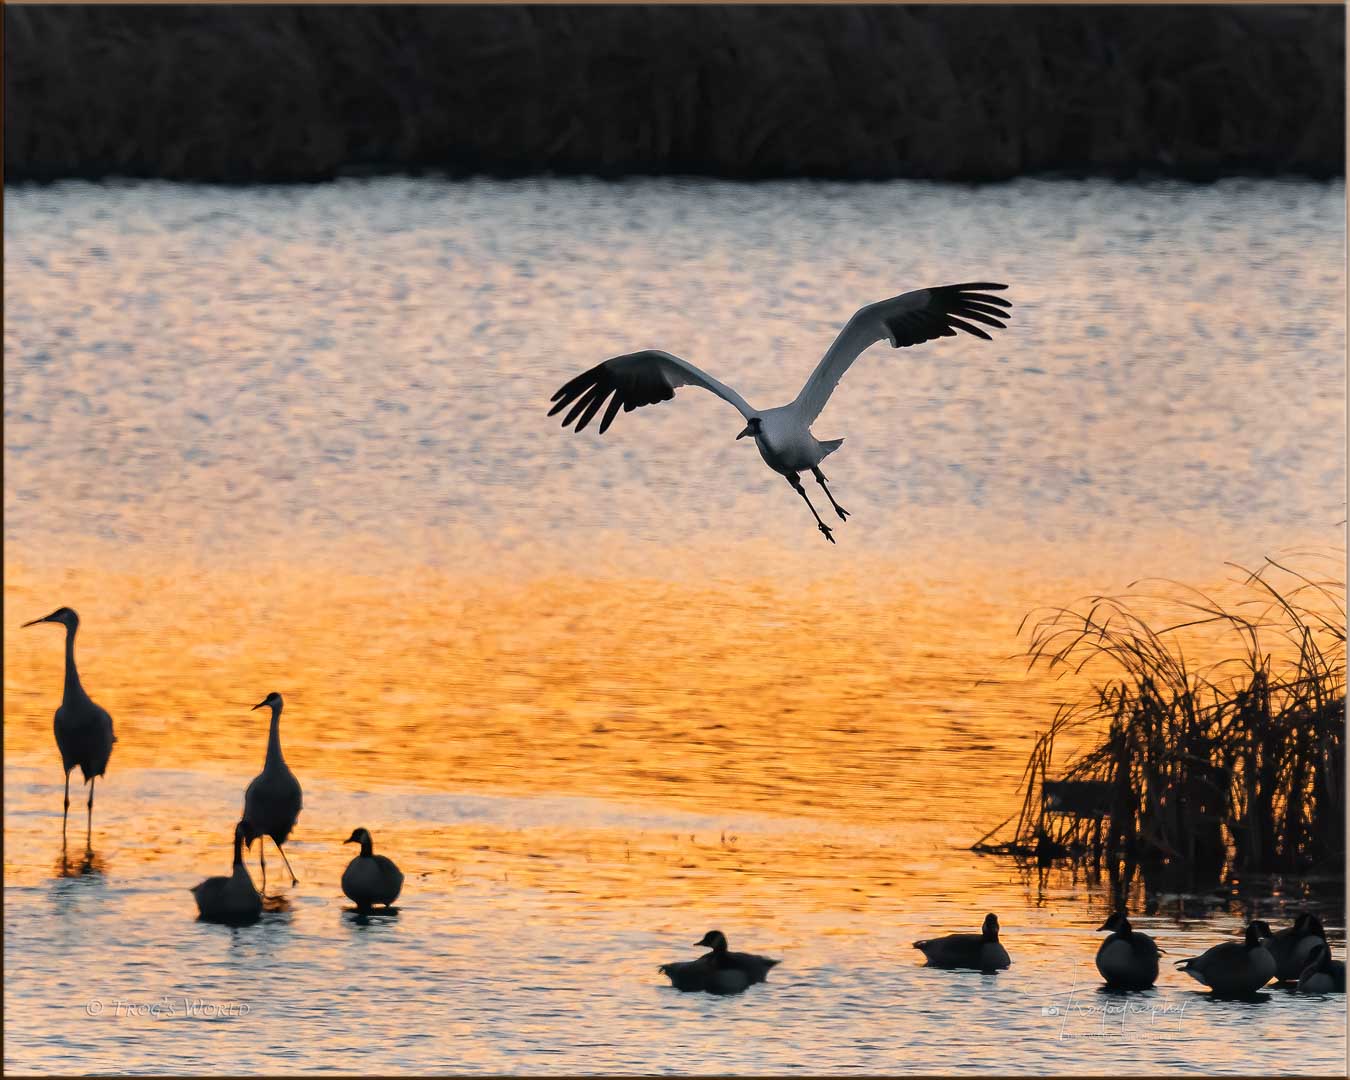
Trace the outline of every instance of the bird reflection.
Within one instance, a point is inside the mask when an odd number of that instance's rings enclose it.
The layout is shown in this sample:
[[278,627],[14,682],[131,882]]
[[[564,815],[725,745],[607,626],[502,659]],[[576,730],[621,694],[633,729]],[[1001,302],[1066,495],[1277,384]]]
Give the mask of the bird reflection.
[[358,927],[376,926],[396,920],[399,914],[399,909],[393,907],[381,909],[378,913],[371,911],[364,911],[355,907],[343,908],[345,920]]
[[87,844],[83,853],[77,857],[71,854],[63,841],[61,856],[56,865],[55,877],[60,878],[75,878],[87,876],[100,876],[105,873],[107,866],[105,859],[97,853]]

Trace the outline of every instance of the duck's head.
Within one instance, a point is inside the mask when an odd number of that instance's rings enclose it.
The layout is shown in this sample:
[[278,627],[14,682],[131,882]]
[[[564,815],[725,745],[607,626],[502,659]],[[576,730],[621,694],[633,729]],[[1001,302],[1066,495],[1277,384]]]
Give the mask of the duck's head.
[[1119,911],[1111,914],[1103,924],[1098,929],[1099,932],[1106,931],[1112,931],[1124,933],[1128,933],[1131,927],[1125,911]]
[[709,930],[699,942],[695,943],[695,947],[708,947],[717,952],[725,952],[728,947],[727,940],[724,934],[718,930]]
[[745,437],[758,437],[761,433],[762,420],[758,417],[754,417],[749,420],[746,427],[735,437],[738,440]]
[[982,932],[983,936],[986,941],[997,941],[999,932],[999,924],[997,916],[993,913],[988,913],[985,918],[982,925]]
[[1272,932],[1268,923],[1262,920],[1255,920],[1248,924],[1245,934],[1245,944],[1250,948],[1260,945],[1263,940],[1272,936]]
[[1312,913],[1305,912],[1299,916],[1294,925],[1295,931],[1300,935],[1313,935],[1325,939],[1325,929],[1319,917]]
[[1312,948],[1307,957],[1307,966],[1323,969],[1329,968],[1330,952],[1328,944],[1324,941],[1319,941]]
[[343,843],[356,843],[364,846],[372,842],[371,834],[363,827],[358,827],[353,830],[351,834]]
[[280,711],[283,704],[283,700],[280,694],[276,692],[271,692],[263,701],[252,707],[250,712],[265,707],[269,707]]
[[23,624],[26,627],[49,622],[63,625],[72,631],[79,626],[79,618],[76,612],[68,607],[60,607],[49,615]]

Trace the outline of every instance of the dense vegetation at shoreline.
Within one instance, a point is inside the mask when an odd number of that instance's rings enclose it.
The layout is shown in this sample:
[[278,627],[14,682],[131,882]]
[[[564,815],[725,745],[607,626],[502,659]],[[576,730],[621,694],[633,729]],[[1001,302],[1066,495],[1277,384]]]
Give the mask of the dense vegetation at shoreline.
[[117,175],[222,182],[303,181],[373,170],[473,173],[693,174],[742,178],[791,176],[992,180],[1028,173],[1161,174],[1203,179],[1237,172],[1341,176],[1344,152],[1344,11],[1338,6],[1310,7],[526,7],[9,7],[5,8],[5,177],[10,181]]
[[[1140,870],[1145,881],[1192,889],[1257,874],[1318,878],[1343,877],[1345,854],[1346,609],[1344,580],[1270,561],[1246,578],[1238,598],[1226,602],[1170,582],[1123,597],[1093,596],[1075,606],[1044,611],[1027,623],[1030,661],[1064,673],[1103,663],[1115,673],[1085,696],[1062,705],[1031,754],[1023,780],[1024,804],[1007,839],[989,843],[1012,819],[974,846],[979,851],[1104,868],[1123,886]],[[1228,660],[1200,667],[1188,660],[1182,634],[1201,626],[1221,631],[1236,647]],[[1055,740],[1087,730],[1088,747],[1064,764],[1054,762]],[[1052,780],[1054,763],[1064,770]]]

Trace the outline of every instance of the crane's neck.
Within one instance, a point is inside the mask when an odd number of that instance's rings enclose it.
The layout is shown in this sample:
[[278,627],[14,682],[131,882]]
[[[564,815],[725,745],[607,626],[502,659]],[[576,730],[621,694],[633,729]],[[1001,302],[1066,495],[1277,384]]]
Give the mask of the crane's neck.
[[272,705],[271,710],[271,718],[265,767],[283,767],[285,764],[282,752],[279,733],[279,721],[282,709],[281,705]]
[[65,657],[64,696],[69,697],[73,696],[78,697],[85,695],[77,673],[74,648],[75,644],[76,628],[68,626],[65,641]]

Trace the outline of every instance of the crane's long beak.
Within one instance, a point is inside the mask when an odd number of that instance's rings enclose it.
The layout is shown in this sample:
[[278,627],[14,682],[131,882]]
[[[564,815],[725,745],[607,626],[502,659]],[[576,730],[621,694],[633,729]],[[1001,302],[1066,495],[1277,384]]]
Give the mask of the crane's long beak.
[[56,621],[51,616],[47,616],[27,622],[23,624],[24,628],[42,623]]
[[265,700],[250,708],[250,711],[254,711],[261,708],[267,704],[267,700]]

